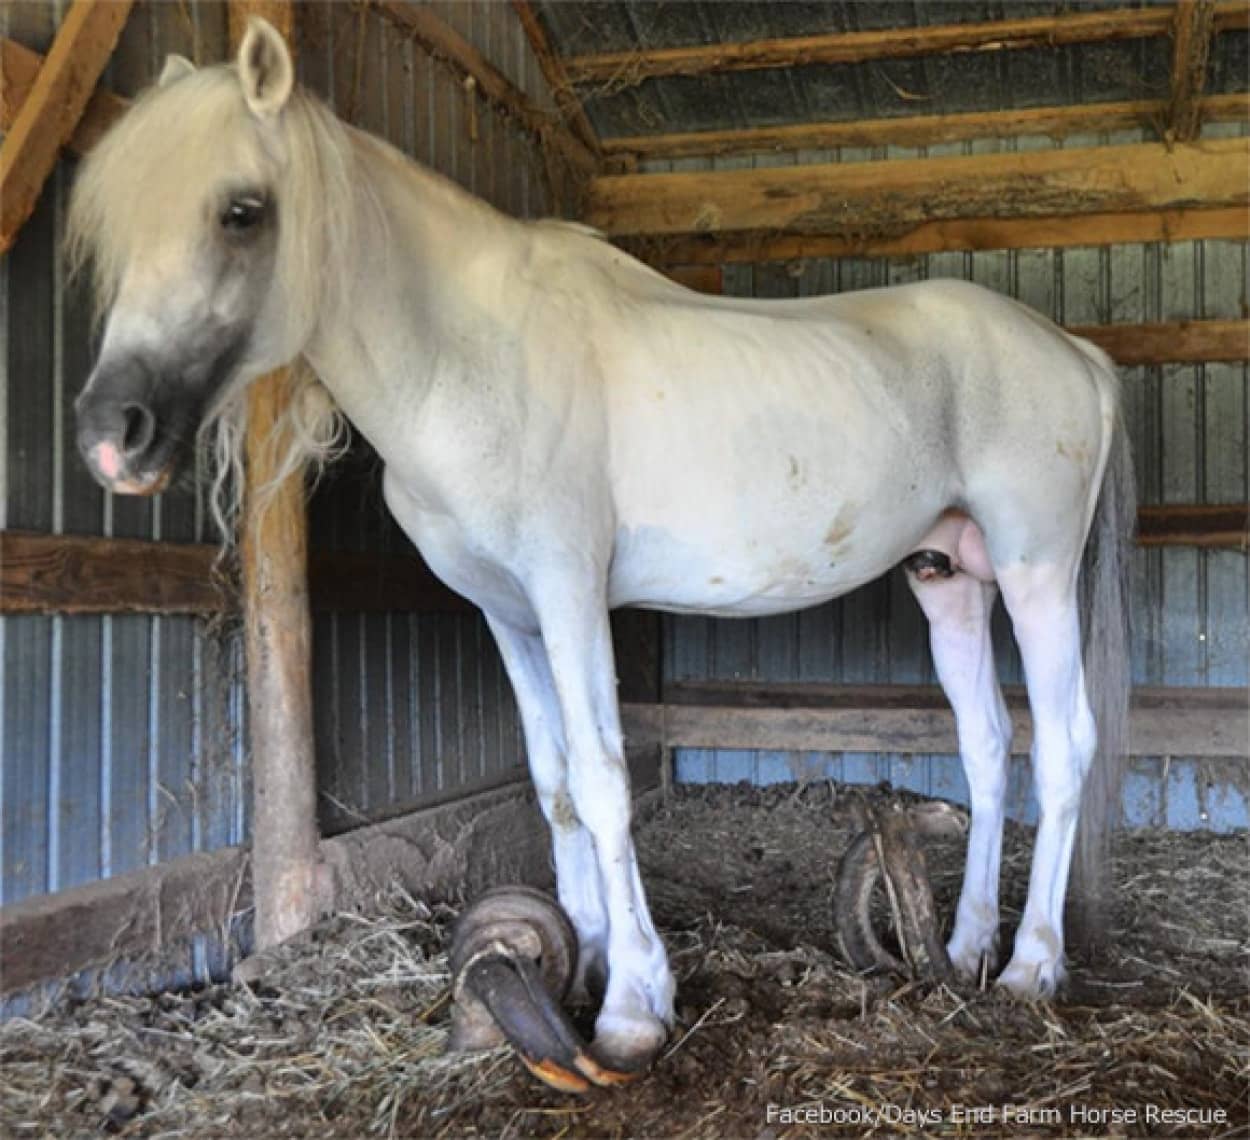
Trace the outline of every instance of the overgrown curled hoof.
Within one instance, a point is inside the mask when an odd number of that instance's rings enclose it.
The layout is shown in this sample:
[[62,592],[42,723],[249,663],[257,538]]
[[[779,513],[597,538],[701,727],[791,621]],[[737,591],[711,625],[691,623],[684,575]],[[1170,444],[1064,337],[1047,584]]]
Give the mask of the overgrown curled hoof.
[[585,1093],[592,1085],[611,1086],[636,1079],[641,1073],[618,1071],[594,1058],[561,1006],[574,973],[578,940],[566,915],[555,901],[542,892],[523,886],[510,886],[488,890],[467,909],[456,926],[449,955],[453,978],[452,1030],[448,1048],[455,1051],[490,1048],[508,1041],[533,1076],[559,1091]]
[[[968,828],[965,814],[943,802],[909,806],[894,798],[882,803],[861,802],[860,811],[862,830],[851,842],[839,865],[834,898],[834,916],[840,947],[847,960],[856,970],[898,972],[924,978],[944,977],[951,972],[951,963],[941,937],[924,856],[916,835],[957,835]],[[874,894],[883,885],[903,959],[888,950],[874,930],[871,911]]]

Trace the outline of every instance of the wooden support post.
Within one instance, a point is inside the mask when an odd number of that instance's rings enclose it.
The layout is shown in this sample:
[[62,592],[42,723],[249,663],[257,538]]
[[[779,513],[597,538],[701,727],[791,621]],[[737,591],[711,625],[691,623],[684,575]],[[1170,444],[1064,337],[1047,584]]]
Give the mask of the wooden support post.
[[76,0],[61,25],[50,50],[0,148],[0,253],[6,252],[33,211],[46,180],[54,168],[59,151],[71,138],[129,14],[133,0],[115,0],[105,3],[88,0]]
[[[255,890],[255,947],[259,951],[282,942],[310,926],[319,917],[317,798],[311,687],[311,627],[307,579],[307,522],[302,474],[290,475],[278,488],[270,490],[282,441],[271,438],[287,403],[291,376],[285,369],[256,380],[249,391],[242,547],[250,745],[253,781],[252,855]],[[290,41],[293,29],[293,10],[288,0],[232,0],[229,10],[231,41],[237,47],[253,14],[263,16]]]

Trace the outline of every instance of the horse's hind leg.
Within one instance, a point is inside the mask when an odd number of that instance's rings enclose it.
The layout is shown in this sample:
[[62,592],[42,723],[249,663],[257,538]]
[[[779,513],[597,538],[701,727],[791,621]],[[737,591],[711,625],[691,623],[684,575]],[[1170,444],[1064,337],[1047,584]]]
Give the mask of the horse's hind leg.
[[579,947],[578,962],[572,989],[574,1000],[585,1000],[592,989],[601,989],[606,980],[607,914],[603,901],[597,859],[591,835],[583,825],[575,809],[569,788],[565,740],[561,711],[541,637],[487,617],[513,687],[521,719],[531,774],[542,810],[550,828],[559,899],[577,931]]
[[998,578],[1021,652],[1033,721],[1033,778],[1039,809],[1039,821],[1027,898],[1012,957],[998,982],[1021,995],[1051,994],[1063,976],[1063,910],[1084,779],[1096,749],[1096,728],[1086,695],[1081,650],[1074,557],[1053,562],[1023,561],[998,569]]
[[976,975],[984,957],[994,957],[999,918],[998,896],[1008,749],[1011,736],[1011,725],[996,675],[990,633],[990,619],[996,587],[963,571],[947,577],[918,573],[909,567],[907,579],[929,622],[931,650],[939,679],[955,713],[961,758],[969,785],[971,814],[964,879],[953,933],[947,947],[953,964],[961,973]]

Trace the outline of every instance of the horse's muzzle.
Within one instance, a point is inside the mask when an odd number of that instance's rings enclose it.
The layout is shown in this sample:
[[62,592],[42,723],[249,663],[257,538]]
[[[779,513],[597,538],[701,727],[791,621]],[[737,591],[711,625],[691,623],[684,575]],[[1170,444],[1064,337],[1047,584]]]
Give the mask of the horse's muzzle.
[[175,466],[175,457],[167,443],[162,439],[157,415],[146,400],[137,397],[123,398],[93,392],[90,385],[77,402],[78,446],[86,464],[100,484],[116,494],[151,495],[161,492],[168,484]]

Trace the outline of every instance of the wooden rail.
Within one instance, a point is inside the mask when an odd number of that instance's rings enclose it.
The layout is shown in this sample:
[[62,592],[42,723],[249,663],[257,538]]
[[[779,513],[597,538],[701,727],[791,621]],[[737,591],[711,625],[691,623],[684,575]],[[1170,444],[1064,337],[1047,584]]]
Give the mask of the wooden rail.
[[[743,43],[711,44],[579,55],[563,60],[570,80],[577,84],[603,84],[612,91],[660,76],[696,76],[738,71],[817,64],[841,64],[973,52],[996,52],[1062,45],[1157,37],[1171,33],[1173,16],[1170,5],[1099,12],[1085,12],[984,22],[761,39]],[[1216,31],[1246,28],[1250,13],[1242,0],[1227,0],[1215,6],[1214,25]]]
[[[232,584],[213,569],[219,549],[207,544],[180,544],[145,540],[0,531],[0,614],[31,613],[91,614],[96,613],[209,614],[236,611],[240,602]],[[313,553],[309,562],[310,600],[315,612],[464,612],[472,609],[470,603],[441,584],[418,559],[349,553]]]
[[[955,755],[958,751],[954,719],[943,692],[936,686],[739,683],[706,682],[668,685],[662,704],[624,704],[621,721],[630,746],[748,749],[805,752],[869,752]],[[1133,691],[1130,712],[1130,753],[1135,756],[1174,756],[1247,760],[1250,755],[1250,691],[1244,688],[1197,688],[1141,687]],[[1031,722],[1022,686],[1006,686],[1005,693],[1013,724],[1012,754],[1028,754],[1031,741]]]
[[[237,611],[239,601],[232,584],[214,570],[217,548],[207,544],[182,544],[131,539],[0,531],[0,614],[101,614],[106,613],[209,614]],[[312,552],[309,561],[310,602],[315,612],[380,613],[447,613],[472,611],[473,605],[438,581],[419,558],[357,553]],[[1250,544],[1250,505],[1246,504],[1146,506],[1140,509],[1138,543],[1150,547],[1194,546],[1245,550]]]

